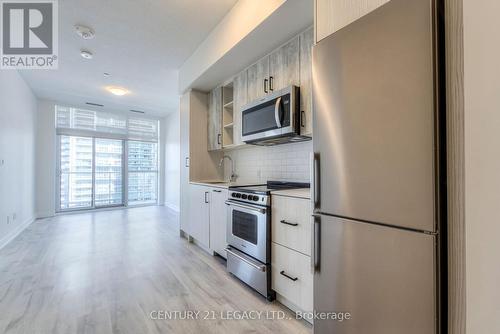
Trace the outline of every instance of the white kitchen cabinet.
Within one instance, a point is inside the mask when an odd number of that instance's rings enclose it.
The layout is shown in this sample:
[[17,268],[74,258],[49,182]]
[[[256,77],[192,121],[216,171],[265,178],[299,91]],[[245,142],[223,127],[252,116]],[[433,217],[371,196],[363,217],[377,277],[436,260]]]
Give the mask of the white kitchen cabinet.
[[291,85],[300,86],[300,70],[299,47],[299,37],[297,36],[287,43],[271,53],[269,56],[269,92],[277,91]]
[[210,232],[210,249],[225,258],[226,258],[226,250],[227,244],[226,240],[227,218],[227,207],[225,203],[228,197],[228,189],[222,189],[212,188],[210,194],[209,202],[210,202],[209,216]]
[[308,136],[312,136],[312,49],[314,42],[314,32],[312,27],[299,35],[300,41],[300,101],[301,123],[301,135]]
[[272,243],[271,261],[272,265],[272,287],[276,291],[278,300],[295,311],[312,311],[313,281],[313,275],[311,267],[312,212],[310,198],[304,196],[279,194],[272,193],[272,223],[271,227]]
[[281,245],[295,250],[309,256],[311,255],[311,230],[312,218],[311,205],[309,200],[305,199],[273,195],[272,200],[272,241]]
[[265,56],[247,69],[247,92],[248,102],[252,102],[265,96],[269,91],[269,56]]
[[222,102],[222,87],[220,86],[214,89],[209,93],[208,112],[208,150],[211,151],[218,150],[222,149],[222,117],[223,113]]
[[272,242],[272,288],[280,295],[286,298],[285,304],[296,311],[304,311],[309,312],[313,310],[313,275],[311,271],[310,257]]
[[318,42],[324,38],[335,32],[386,3],[391,0],[315,0],[315,16],[316,38],[316,42]]
[[211,189],[205,186],[195,185],[190,185],[189,215],[190,235],[199,243],[206,248],[209,248],[210,242],[210,227],[209,223],[210,215],[210,195]]

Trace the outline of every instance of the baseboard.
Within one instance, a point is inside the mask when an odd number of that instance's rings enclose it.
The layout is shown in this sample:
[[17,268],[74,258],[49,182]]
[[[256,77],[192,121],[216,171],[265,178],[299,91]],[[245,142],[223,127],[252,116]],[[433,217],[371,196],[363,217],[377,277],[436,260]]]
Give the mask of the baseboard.
[[50,218],[55,216],[55,212],[50,212],[46,211],[48,212],[40,212],[36,214],[36,217],[37,219]]
[[164,205],[166,207],[177,213],[181,212],[180,211],[180,210],[179,206],[169,203],[165,202]]
[[31,224],[37,219],[33,217],[24,222],[0,240],[0,249],[1,249],[11,242],[14,239],[21,233]]

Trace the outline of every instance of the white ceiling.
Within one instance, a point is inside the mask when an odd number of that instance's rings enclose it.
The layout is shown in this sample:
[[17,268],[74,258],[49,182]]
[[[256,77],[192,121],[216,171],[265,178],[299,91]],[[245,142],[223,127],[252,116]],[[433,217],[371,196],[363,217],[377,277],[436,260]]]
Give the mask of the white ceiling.
[[[106,110],[127,111],[131,109],[142,110],[153,116],[162,116],[176,110],[179,102],[178,89],[178,70],[184,62],[238,0],[59,0],[59,70],[31,70],[21,71],[22,75],[38,97],[84,107],[87,102],[104,104]],[[75,34],[74,24],[88,25],[95,30],[96,36],[93,40],[84,40]],[[121,86],[131,91],[130,95],[119,97],[114,96],[103,89],[109,85]],[[94,53],[94,60],[85,60],[80,55],[80,49],[88,49]],[[104,72],[111,73],[109,77],[104,76]]]

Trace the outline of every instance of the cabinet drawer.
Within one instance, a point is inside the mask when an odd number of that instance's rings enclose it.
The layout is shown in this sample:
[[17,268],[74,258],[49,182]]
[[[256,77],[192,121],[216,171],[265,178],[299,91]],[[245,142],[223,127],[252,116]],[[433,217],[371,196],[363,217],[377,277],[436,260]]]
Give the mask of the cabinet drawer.
[[311,214],[310,201],[306,199],[278,196],[272,196],[272,241],[290,248],[310,256],[311,248]]
[[303,311],[312,311],[313,307],[313,276],[311,272],[311,268],[310,257],[272,242],[272,288],[278,293],[297,306]]

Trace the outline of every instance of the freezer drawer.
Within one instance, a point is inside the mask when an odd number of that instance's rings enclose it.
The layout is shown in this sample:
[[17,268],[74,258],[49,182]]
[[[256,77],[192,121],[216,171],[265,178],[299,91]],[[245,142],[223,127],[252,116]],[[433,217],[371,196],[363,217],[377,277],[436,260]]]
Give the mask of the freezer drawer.
[[330,320],[314,320],[314,333],[357,334],[363,333],[378,334],[427,334],[436,333],[436,289],[435,236],[427,234],[342,219],[329,216],[320,216],[315,226],[319,231],[320,245],[319,268],[314,277],[314,310],[318,312],[350,312],[352,319],[341,322]]

